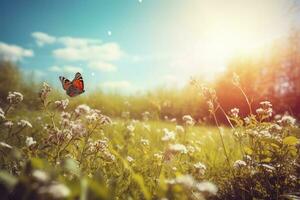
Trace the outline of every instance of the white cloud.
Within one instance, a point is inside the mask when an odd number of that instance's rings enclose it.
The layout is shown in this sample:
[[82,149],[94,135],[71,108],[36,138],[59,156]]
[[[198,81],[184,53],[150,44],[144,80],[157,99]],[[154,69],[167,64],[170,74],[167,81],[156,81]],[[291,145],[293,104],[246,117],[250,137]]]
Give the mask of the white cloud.
[[29,49],[25,49],[21,47],[16,45],[12,45],[1,42],[0,43],[0,60],[16,62],[21,60],[25,57],[32,57],[34,56],[34,52],[33,51]]
[[35,39],[38,46],[44,46],[44,44],[51,44],[55,43],[56,39],[56,38],[45,33],[41,32],[34,32],[31,34],[34,39]]
[[48,70],[52,72],[70,73],[82,72],[83,71],[82,68],[74,66],[69,65],[61,66],[62,67],[58,66],[55,65],[48,68]]
[[106,89],[127,89],[132,87],[131,83],[128,81],[107,81],[103,83],[100,86]]
[[118,44],[111,42],[113,43],[97,44],[80,46],[74,47],[76,46],[65,46],[67,47],[57,49],[53,51],[53,55],[57,58],[64,60],[71,61],[85,61],[89,62],[106,61],[115,61],[120,59],[123,54]]
[[96,39],[82,38],[66,37],[62,37],[58,38],[58,41],[68,47],[79,47],[95,44],[100,44],[101,42],[101,40]]
[[98,62],[93,62],[89,63],[89,66],[91,69],[95,69],[96,70],[109,72],[116,71],[117,69],[114,65],[106,62],[96,61]]

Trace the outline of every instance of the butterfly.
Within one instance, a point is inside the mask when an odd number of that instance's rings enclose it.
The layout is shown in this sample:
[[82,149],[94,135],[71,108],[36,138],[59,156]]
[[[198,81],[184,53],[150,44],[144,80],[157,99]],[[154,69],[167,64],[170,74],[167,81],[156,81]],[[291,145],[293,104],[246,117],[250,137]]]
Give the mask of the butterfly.
[[59,77],[60,80],[62,84],[63,89],[66,90],[66,94],[70,96],[70,97],[74,97],[83,93],[84,92],[85,92],[84,88],[84,84],[82,76],[78,71],[75,75],[74,79],[71,81],[68,79],[62,76]]

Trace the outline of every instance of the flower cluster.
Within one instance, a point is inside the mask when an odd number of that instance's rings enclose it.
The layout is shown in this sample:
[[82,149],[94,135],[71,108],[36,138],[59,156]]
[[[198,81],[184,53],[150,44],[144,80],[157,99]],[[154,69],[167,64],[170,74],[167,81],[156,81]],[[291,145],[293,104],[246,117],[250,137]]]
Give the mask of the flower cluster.
[[17,92],[9,92],[7,99],[8,100],[10,104],[17,104],[23,101],[23,95],[21,93]]

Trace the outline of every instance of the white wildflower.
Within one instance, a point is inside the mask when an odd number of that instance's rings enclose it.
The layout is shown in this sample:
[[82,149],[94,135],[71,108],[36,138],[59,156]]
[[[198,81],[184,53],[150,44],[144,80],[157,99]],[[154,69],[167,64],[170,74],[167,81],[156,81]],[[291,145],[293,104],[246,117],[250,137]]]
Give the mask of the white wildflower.
[[176,177],[175,182],[179,184],[181,184],[188,188],[192,188],[194,186],[195,182],[194,178],[190,175],[184,175],[182,176]]
[[127,156],[127,158],[126,158],[128,162],[133,162],[134,160],[131,156]]
[[172,118],[170,121],[170,122],[175,123],[177,122],[177,119],[176,118]]
[[212,195],[216,195],[218,191],[218,189],[216,185],[212,183],[207,181],[202,181],[204,182],[197,183],[195,187],[196,187],[197,190],[203,193],[207,193]]
[[88,105],[84,104],[77,106],[76,110],[75,108],[75,113],[78,115],[82,115],[86,114],[90,112],[90,107]]
[[163,141],[168,141],[176,139],[175,138],[175,132],[174,131],[170,131],[166,128],[163,129],[163,130],[165,134],[164,135],[161,139]]
[[272,166],[267,164],[263,164],[259,165],[261,166],[267,170],[267,171],[271,173],[272,172],[275,170],[275,167]]
[[32,128],[32,127],[31,123],[26,120],[21,120],[16,124],[19,126],[24,127],[28,127]]
[[12,127],[14,123],[11,121],[6,121],[4,124],[4,126],[8,128],[12,128]]
[[54,102],[57,107],[62,109],[65,110],[69,103],[69,99],[65,99],[65,100],[56,101]]
[[13,104],[17,104],[21,102],[22,100],[23,102],[23,95],[21,93],[17,92],[9,92],[7,99],[9,102],[9,103]]
[[195,169],[197,170],[200,175],[204,175],[206,171],[207,168],[206,167],[203,163],[199,162],[195,164],[194,165]]
[[233,166],[235,169],[239,169],[247,165],[245,161],[241,160],[236,160],[233,165]]
[[143,128],[150,132],[151,130],[151,128],[149,124],[147,124],[143,123]]
[[184,133],[184,129],[183,126],[177,125],[176,126],[176,132],[179,133]]
[[136,127],[132,125],[134,124],[131,124],[127,126],[127,130],[131,131],[129,132],[134,132],[135,128]]
[[239,115],[239,109],[238,108],[234,108],[230,110],[230,115],[233,117],[237,118]]
[[195,122],[193,118],[189,115],[185,115],[182,117],[183,121],[187,124],[185,125],[190,125],[191,126],[195,124]]
[[267,130],[263,130],[259,132],[260,136],[267,138],[271,138],[272,137],[269,131]]
[[170,144],[169,146],[169,150],[173,152],[178,153],[176,152],[186,154],[188,151],[185,145],[181,144]]
[[41,170],[35,170],[32,172],[32,176],[38,180],[42,182],[45,182],[49,180],[49,177],[47,173]]
[[281,124],[287,126],[291,126],[295,125],[296,121],[296,119],[291,116],[287,115],[285,115],[280,119],[282,120],[277,121]]
[[36,144],[37,142],[32,139],[34,138],[30,137],[26,137],[26,142],[25,140],[26,146],[28,146],[29,147]]
[[49,194],[53,197],[57,199],[60,199],[68,197],[70,194],[71,193],[69,188],[63,184],[59,183],[54,183],[49,186],[47,186],[41,187],[39,192],[41,193],[45,193]]
[[149,145],[149,140],[145,139],[142,138],[141,141],[142,144],[145,145]]

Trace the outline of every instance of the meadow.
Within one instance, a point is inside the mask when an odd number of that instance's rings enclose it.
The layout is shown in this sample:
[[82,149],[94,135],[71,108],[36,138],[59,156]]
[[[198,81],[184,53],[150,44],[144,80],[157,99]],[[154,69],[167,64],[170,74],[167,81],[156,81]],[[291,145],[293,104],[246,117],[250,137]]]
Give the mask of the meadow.
[[[117,110],[110,114],[109,110],[95,105],[92,100],[80,99],[74,100],[57,93],[51,86],[45,83],[36,86],[35,96],[30,97],[37,108],[31,110],[23,104],[27,96],[17,91],[9,91],[0,109],[0,149],[1,153],[0,192],[2,199],[162,199],[295,199],[299,198],[299,131],[296,119],[289,114],[273,115],[273,105],[268,101],[262,101],[257,108],[253,108],[246,96],[244,102],[248,102],[249,112],[244,118],[237,107],[225,111],[219,102],[214,89],[202,86],[197,80],[192,80],[190,86],[201,95],[202,102],[207,104],[207,116],[212,121],[195,120],[193,114],[186,113],[177,118],[156,112],[162,109],[154,106],[138,104],[132,99],[121,99],[122,106],[112,105]],[[235,74],[231,82],[244,93],[239,78]],[[228,124],[221,123],[216,112],[221,112]],[[142,107],[143,112],[134,112],[138,105]]]

